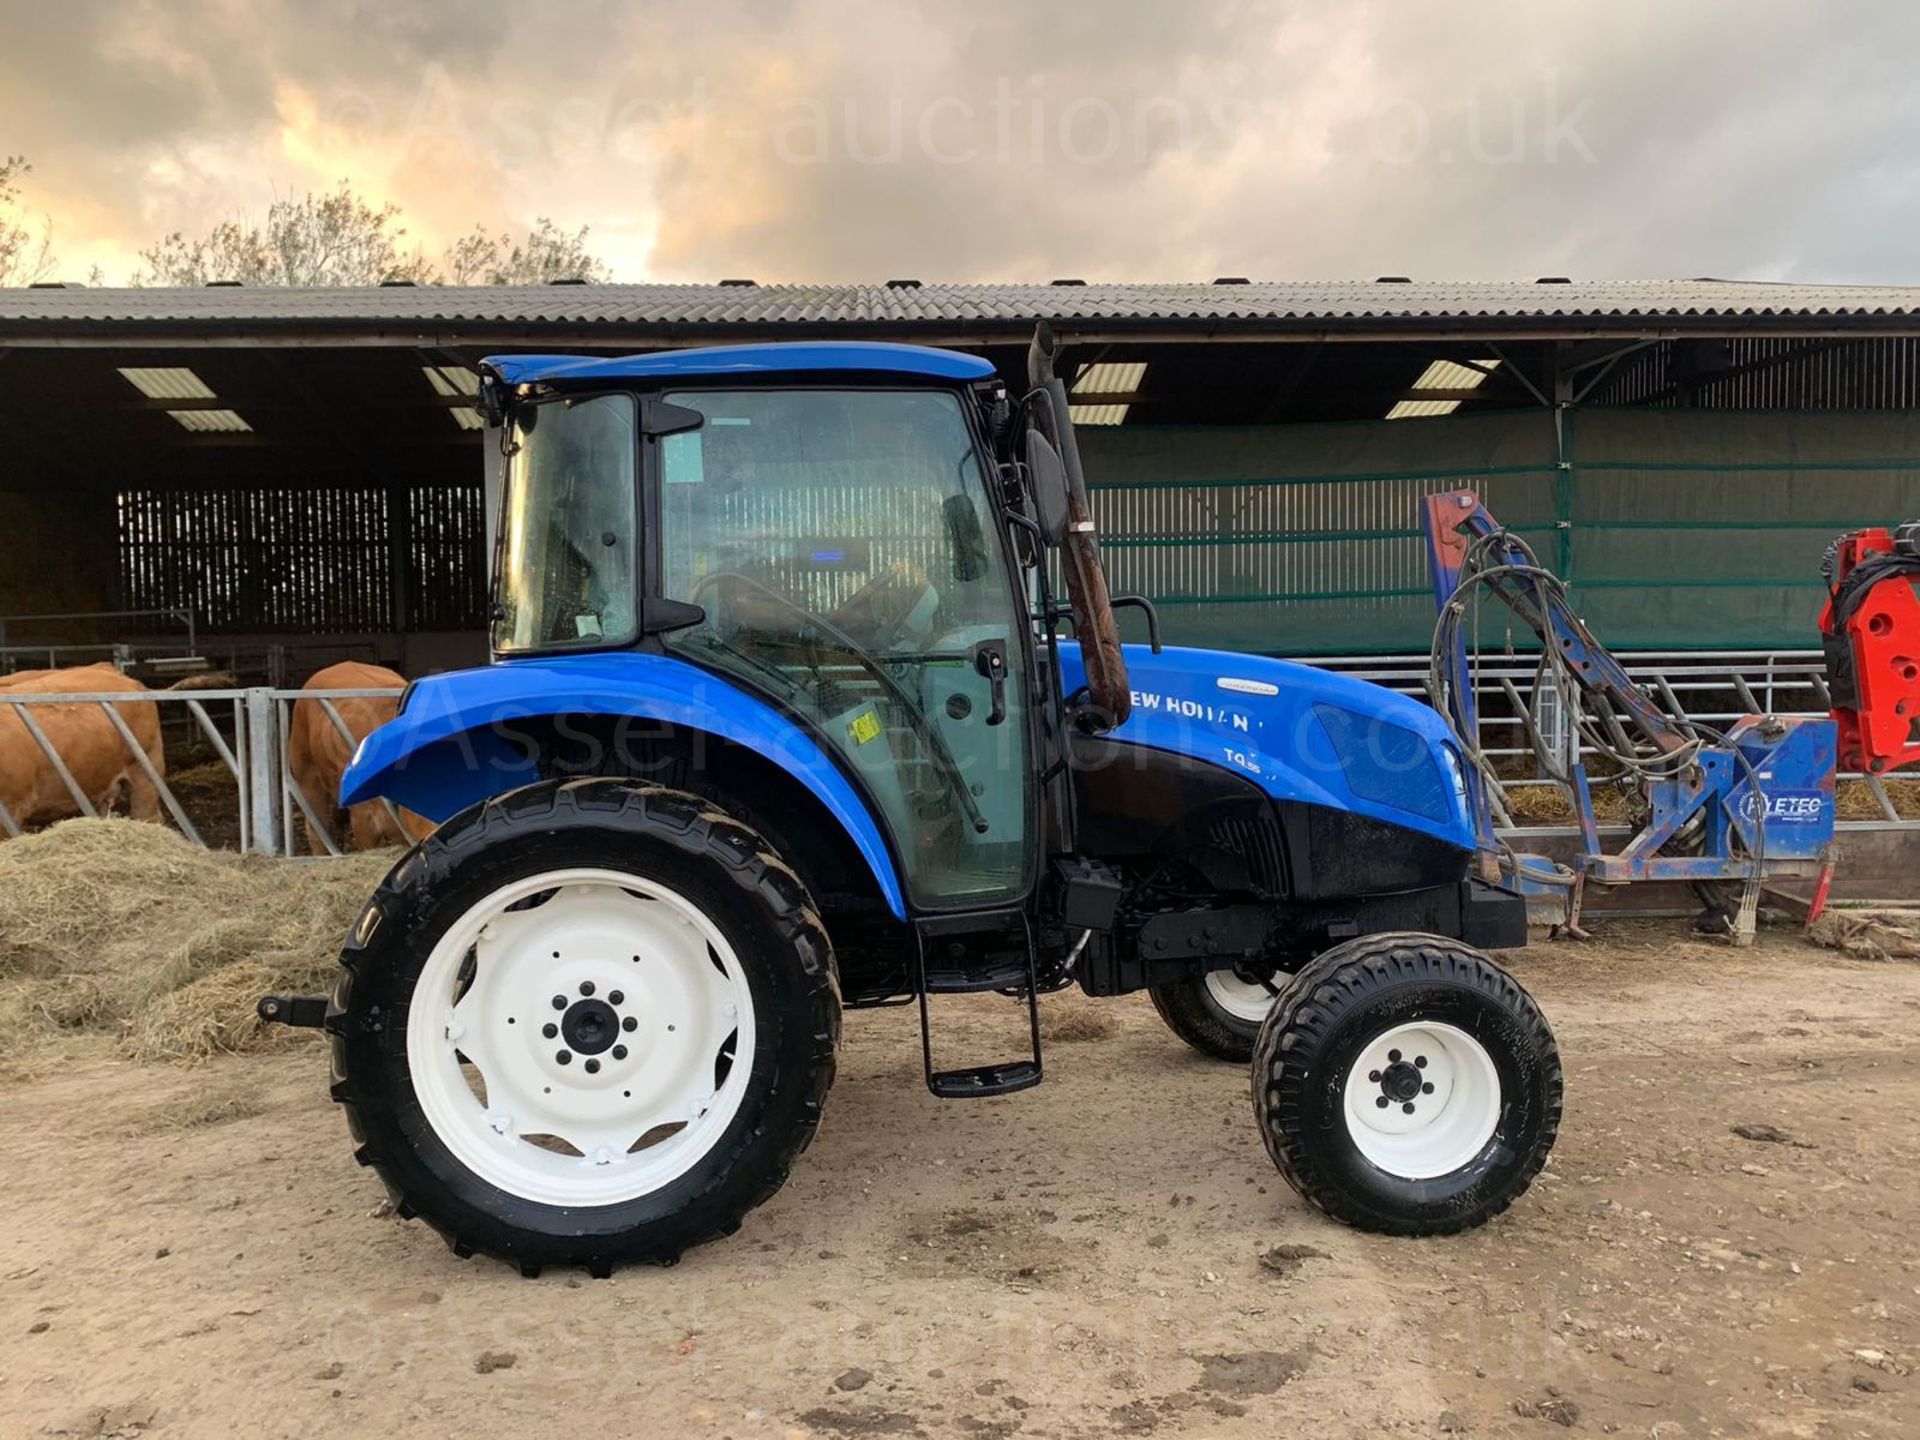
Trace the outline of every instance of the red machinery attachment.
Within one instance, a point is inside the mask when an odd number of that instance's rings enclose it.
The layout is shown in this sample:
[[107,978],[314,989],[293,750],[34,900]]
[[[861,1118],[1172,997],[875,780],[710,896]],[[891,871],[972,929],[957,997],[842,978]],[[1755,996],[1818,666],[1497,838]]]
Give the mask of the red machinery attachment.
[[1839,768],[1875,774],[1920,762],[1920,521],[1911,521],[1895,529],[1870,528],[1839,538],[1830,549],[1822,570],[1831,594],[1820,619],[1834,718],[1839,727]]

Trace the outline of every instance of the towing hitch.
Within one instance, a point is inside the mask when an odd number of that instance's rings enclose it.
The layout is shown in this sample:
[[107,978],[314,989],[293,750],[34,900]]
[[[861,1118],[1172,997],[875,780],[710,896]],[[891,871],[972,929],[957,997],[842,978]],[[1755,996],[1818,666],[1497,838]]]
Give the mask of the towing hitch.
[[329,1000],[327,996],[288,996],[266,995],[257,1002],[256,1013],[262,1022],[300,1028],[323,1028]]

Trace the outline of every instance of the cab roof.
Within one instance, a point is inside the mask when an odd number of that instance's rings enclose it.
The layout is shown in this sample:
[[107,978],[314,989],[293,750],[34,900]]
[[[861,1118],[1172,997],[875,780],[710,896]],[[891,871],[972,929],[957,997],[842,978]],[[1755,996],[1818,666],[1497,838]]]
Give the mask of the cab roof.
[[995,368],[982,358],[957,351],[892,343],[821,341],[686,349],[622,357],[596,357],[533,354],[492,356],[482,363],[510,385],[550,382],[608,382],[635,379],[726,376],[762,377],[843,372],[906,375],[949,381],[971,381],[992,377]]

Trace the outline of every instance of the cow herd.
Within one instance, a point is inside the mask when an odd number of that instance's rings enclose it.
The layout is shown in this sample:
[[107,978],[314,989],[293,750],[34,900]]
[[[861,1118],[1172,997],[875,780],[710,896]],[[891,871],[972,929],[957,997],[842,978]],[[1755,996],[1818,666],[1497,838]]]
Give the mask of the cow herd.
[[[56,669],[22,671],[0,677],[0,805],[23,832],[84,813],[75,790],[98,812],[157,822],[164,819],[159,789],[168,771],[160,704],[151,699],[109,701],[120,726],[97,700],[9,705],[9,695],[151,695],[150,689],[105,663]],[[337,801],[339,778],[360,739],[395,715],[398,700],[388,697],[344,697],[331,700],[332,715],[319,699],[302,697],[290,708],[286,769],[311,808],[313,817],[302,816],[311,853],[329,854],[328,837],[340,851],[406,844],[432,830],[422,818],[375,803],[340,810]],[[308,679],[303,691],[399,689],[406,683],[401,675],[380,666],[350,662],[323,668]],[[67,775],[48,757],[51,749]]]

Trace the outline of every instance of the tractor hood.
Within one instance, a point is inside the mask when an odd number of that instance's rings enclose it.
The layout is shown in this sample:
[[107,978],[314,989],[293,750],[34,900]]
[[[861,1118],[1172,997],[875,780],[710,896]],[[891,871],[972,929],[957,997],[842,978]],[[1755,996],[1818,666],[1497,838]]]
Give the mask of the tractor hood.
[[[1466,849],[1475,847],[1460,758],[1442,718],[1426,704],[1371,683],[1289,661],[1227,652],[1167,647],[1155,655],[1147,646],[1124,646],[1131,690],[1132,714],[1109,738],[1198,758],[1245,774],[1274,798],[1324,805],[1412,829]],[[1078,645],[1067,642],[1060,646],[1063,677],[1069,694],[1085,682]]]

